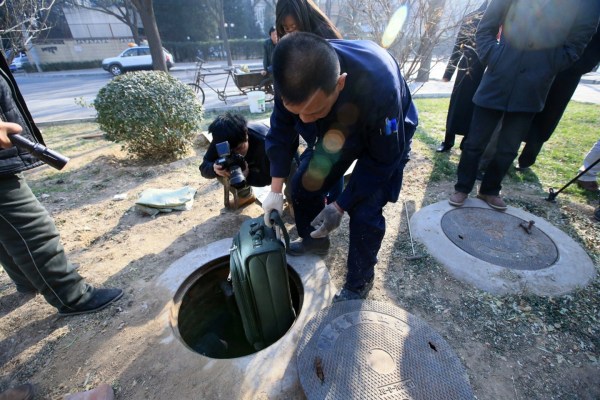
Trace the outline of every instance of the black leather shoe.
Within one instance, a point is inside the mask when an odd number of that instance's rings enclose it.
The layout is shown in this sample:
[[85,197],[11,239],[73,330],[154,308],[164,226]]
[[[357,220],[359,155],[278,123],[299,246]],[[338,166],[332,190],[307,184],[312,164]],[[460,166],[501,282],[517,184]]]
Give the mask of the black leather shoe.
[[440,153],[444,152],[448,152],[453,146],[454,145],[449,145],[444,142],[442,142],[438,147],[436,150],[436,152],[440,152]]
[[594,212],[594,216],[597,221],[600,221],[600,206],[596,208]]
[[85,303],[75,307],[62,309],[59,311],[59,315],[69,316],[72,315],[77,315],[96,312],[101,310],[119,299],[123,296],[123,292],[121,289],[111,288],[108,289],[104,288],[99,289],[94,289],[94,293],[90,299]]
[[303,239],[299,239],[295,241],[290,243],[290,246],[286,250],[287,254],[297,256],[307,254],[313,254],[322,256],[327,255],[330,246],[330,242],[328,237],[316,239],[309,236],[308,238]]

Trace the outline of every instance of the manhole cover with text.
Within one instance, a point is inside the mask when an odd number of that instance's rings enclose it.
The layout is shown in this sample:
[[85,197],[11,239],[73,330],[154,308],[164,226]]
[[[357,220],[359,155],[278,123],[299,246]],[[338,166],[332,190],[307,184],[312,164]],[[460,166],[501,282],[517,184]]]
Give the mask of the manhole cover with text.
[[503,212],[487,209],[468,207],[463,207],[446,212],[441,221],[441,226],[444,233],[457,247],[475,257],[495,265],[508,268],[522,270],[539,270],[552,266],[558,258],[558,250],[553,241],[541,230],[534,225],[515,216]]
[[305,326],[297,350],[297,365],[301,383],[308,399],[453,399],[474,399],[466,373],[460,361],[443,338],[424,322],[415,316],[389,303],[370,301],[355,300],[336,303],[322,310]]

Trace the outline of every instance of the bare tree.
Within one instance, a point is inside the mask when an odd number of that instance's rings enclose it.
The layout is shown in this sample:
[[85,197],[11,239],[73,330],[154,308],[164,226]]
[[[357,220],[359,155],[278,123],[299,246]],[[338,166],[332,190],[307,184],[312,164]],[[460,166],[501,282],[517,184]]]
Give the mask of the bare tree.
[[439,35],[441,32],[440,25],[444,10],[445,0],[432,0],[427,3],[426,8],[422,14],[424,17],[422,22],[423,28],[422,35],[420,39],[419,47],[417,52],[420,59],[416,80],[418,82],[425,82],[429,80],[429,74],[431,67],[433,48],[439,39]]
[[[9,63],[21,50],[30,50],[34,39],[43,31],[48,29],[47,20],[50,14],[50,11],[56,0],[0,0],[0,35],[3,49],[11,49]],[[31,52],[31,61],[41,70],[36,52]]]
[[388,49],[394,56],[400,65],[407,80],[425,81],[429,79],[429,72],[432,68],[433,52],[436,47],[446,39],[453,37],[463,16],[473,8],[474,1],[468,0],[447,2],[446,0],[346,0],[340,10],[340,26],[346,38],[370,39],[382,44],[382,36],[393,15],[400,7],[404,7],[406,18],[402,27],[392,44]]
[[147,38],[153,62],[153,69],[167,72],[166,60],[163,52],[162,43],[156,22],[152,1],[153,0],[131,0],[133,4],[139,12],[144,28],[145,34]]
[[138,14],[135,9],[131,0],[63,0],[63,4],[73,7],[101,12],[114,17],[125,24],[130,28],[135,43],[140,44],[140,39],[138,29]]

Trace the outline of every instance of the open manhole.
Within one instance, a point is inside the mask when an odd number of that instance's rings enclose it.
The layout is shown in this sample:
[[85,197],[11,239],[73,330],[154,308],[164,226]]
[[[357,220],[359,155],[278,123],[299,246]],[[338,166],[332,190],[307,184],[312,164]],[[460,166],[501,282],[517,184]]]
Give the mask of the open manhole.
[[473,399],[474,397],[463,366],[446,341],[422,320],[392,304],[374,301],[353,300],[334,304],[320,311],[305,327],[297,349],[297,367],[304,392],[309,399],[455,399]]
[[[202,266],[189,276],[175,296],[176,304],[180,301],[176,322],[177,326],[173,327],[187,346],[198,353],[212,358],[227,359],[245,356],[256,352],[255,348],[246,340],[241,319],[230,284],[227,280],[229,272],[229,256],[224,256],[216,259]],[[293,306],[298,316],[302,307],[303,299],[303,289],[300,276],[288,265],[288,273]]]
[[441,221],[442,230],[449,240],[462,250],[479,259],[498,266],[520,270],[540,270],[551,266],[558,260],[558,250],[551,238],[533,224],[512,215],[494,210],[471,207],[462,207],[446,212]]

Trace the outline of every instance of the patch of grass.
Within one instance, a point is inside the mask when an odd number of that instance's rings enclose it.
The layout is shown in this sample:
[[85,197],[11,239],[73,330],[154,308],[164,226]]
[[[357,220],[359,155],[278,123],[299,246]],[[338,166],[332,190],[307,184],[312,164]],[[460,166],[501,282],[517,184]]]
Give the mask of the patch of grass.
[[45,141],[48,146],[55,150],[70,156],[76,153],[83,153],[87,151],[98,147],[98,140],[105,141],[101,136],[90,138],[86,138],[102,134],[96,123],[79,123],[75,124],[55,125],[46,127],[41,130]]
[[[530,171],[520,173],[511,168],[505,179],[506,183],[528,183],[538,186],[541,192],[546,192],[549,187],[558,189],[575,177],[586,154],[597,140],[600,129],[600,105],[571,102],[567,108],[557,128],[551,138],[544,146],[535,164]],[[434,167],[430,177],[431,181],[448,180],[454,180],[456,176],[456,168],[461,153],[456,147],[449,153],[440,154],[435,152],[435,148],[443,140],[445,132],[445,123],[449,99],[415,99],[420,118],[420,124],[414,139],[422,144],[421,149],[434,160]],[[597,199],[595,194],[582,190],[573,184],[559,196],[569,197],[573,201],[588,201],[592,202]]]
[[[505,179],[506,183],[518,184],[526,183],[539,187],[540,193],[546,192],[548,187],[559,188],[570,180],[575,177],[585,155],[597,139],[600,128],[600,105],[571,102],[567,108],[554,134],[544,147],[531,171],[520,173],[511,168]],[[414,99],[420,113],[420,123],[415,136],[413,146],[414,150],[432,160],[433,167],[429,180],[434,182],[455,180],[460,151],[455,147],[450,153],[435,153],[436,146],[443,140],[449,99]],[[48,147],[72,157],[110,144],[101,137],[89,139],[83,138],[101,133],[96,123],[84,123],[46,127],[43,132]],[[597,199],[594,194],[580,189],[576,185],[572,185],[560,195],[576,202],[593,202]],[[269,118],[271,110],[261,114],[253,114],[246,110],[237,111],[251,121]],[[220,112],[208,111],[204,114],[203,129],[207,128]],[[53,174],[53,178],[59,179],[61,176]]]
[[449,103],[449,98],[444,98],[440,99],[414,99],[419,111],[419,126],[414,138],[414,148],[432,158],[434,165],[430,177],[430,181],[435,182],[454,179],[456,174],[456,166],[458,162],[458,157],[453,152],[440,154],[435,152],[435,150],[444,138],[447,111]]

